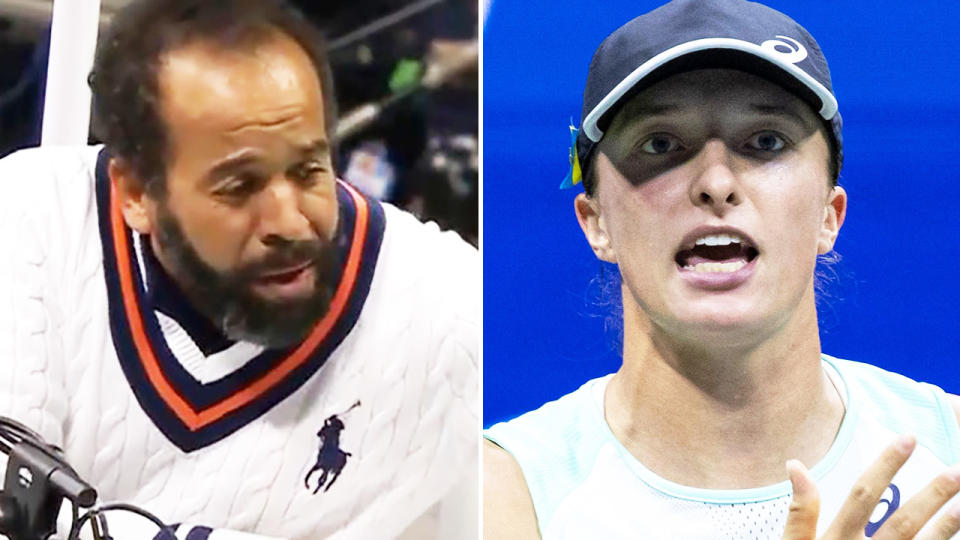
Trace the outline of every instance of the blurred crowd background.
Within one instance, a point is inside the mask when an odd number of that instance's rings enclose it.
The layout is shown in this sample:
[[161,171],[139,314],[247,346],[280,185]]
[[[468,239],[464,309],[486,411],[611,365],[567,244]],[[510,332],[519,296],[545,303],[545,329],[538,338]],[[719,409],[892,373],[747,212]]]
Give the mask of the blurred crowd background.
[[[478,95],[477,2],[469,0],[291,0],[325,33],[335,77],[340,119],[339,174],[368,194],[407,209],[424,219],[436,221],[445,229],[454,229],[476,246],[478,237]],[[17,149],[39,145],[53,0],[0,0],[0,113],[0,158]],[[101,24],[108,24],[112,14],[130,0],[101,0]]]

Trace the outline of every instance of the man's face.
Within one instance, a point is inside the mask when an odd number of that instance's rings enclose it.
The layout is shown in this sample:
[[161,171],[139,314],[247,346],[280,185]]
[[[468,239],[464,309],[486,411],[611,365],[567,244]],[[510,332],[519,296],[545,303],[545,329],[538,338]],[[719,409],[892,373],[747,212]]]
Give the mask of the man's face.
[[602,140],[596,160],[597,188],[593,201],[581,195],[577,205],[581,223],[586,223],[583,209],[592,208],[595,227],[583,226],[598,256],[618,264],[624,280],[624,309],[638,308],[655,325],[684,340],[698,341],[711,334],[739,342],[756,338],[783,326],[805,300],[813,312],[813,275],[817,254],[831,250],[845,211],[845,195],[841,188],[831,189],[828,182],[829,147],[818,117],[801,100],[774,84],[753,75],[727,70],[700,70],[671,77],[638,94],[618,112]]
[[332,245],[338,222],[336,188],[319,81],[308,56],[294,41],[280,34],[257,45],[232,51],[200,41],[172,51],[163,58],[159,76],[162,115],[168,131],[169,145],[165,199],[146,203],[151,223],[151,241],[159,259],[195,305],[234,339],[246,339],[272,347],[292,345],[304,338],[316,321],[328,308],[333,286],[331,274],[336,265],[337,250]]

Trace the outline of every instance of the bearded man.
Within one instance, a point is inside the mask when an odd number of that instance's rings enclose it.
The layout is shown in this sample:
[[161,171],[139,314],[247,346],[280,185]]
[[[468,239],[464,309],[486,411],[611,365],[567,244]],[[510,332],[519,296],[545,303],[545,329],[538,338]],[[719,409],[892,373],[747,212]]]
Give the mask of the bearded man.
[[[121,11],[100,41],[92,74],[95,132],[106,146],[23,150],[0,161],[0,242],[8,251],[0,272],[0,413],[28,425],[62,451],[81,477],[97,487],[102,499],[132,502],[170,523],[183,522],[286,538],[446,537],[475,533],[475,471],[462,465],[476,460],[476,396],[478,367],[479,263],[476,251],[457,236],[365,196],[337,178],[334,162],[336,112],[328,63],[318,34],[299,14],[280,0],[143,0]],[[336,424],[335,437],[322,429]],[[133,534],[112,528],[118,538]]]

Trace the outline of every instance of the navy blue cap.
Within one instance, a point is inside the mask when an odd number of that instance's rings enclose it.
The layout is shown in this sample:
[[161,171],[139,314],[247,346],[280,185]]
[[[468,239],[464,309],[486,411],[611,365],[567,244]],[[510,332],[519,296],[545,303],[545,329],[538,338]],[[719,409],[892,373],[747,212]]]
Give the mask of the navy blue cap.
[[593,56],[583,97],[582,122],[571,151],[571,172],[563,186],[569,186],[588,176],[591,155],[617,109],[638,92],[672,75],[697,69],[714,68],[736,69],[763,77],[781,86],[808,103],[827,125],[834,142],[836,169],[838,173],[842,164],[842,121],[833,91],[827,62],[817,42],[805,29],[789,17],[762,4],[740,0],[675,0],[623,25],[604,40]]

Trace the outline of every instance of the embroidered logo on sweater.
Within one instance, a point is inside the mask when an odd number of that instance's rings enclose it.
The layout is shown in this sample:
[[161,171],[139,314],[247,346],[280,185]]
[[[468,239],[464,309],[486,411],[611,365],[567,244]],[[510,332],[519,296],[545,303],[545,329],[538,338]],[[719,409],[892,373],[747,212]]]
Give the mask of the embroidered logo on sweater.
[[[347,462],[347,458],[353,455],[349,452],[343,451],[340,447],[340,433],[346,428],[339,415],[334,414],[327,418],[317,434],[320,440],[320,446],[315,464],[307,474],[304,480],[305,487],[310,490],[310,478],[315,472],[320,471],[320,476],[312,494],[317,494],[322,486],[326,493],[340,475]],[[362,404],[358,401],[340,415],[344,415]]]

